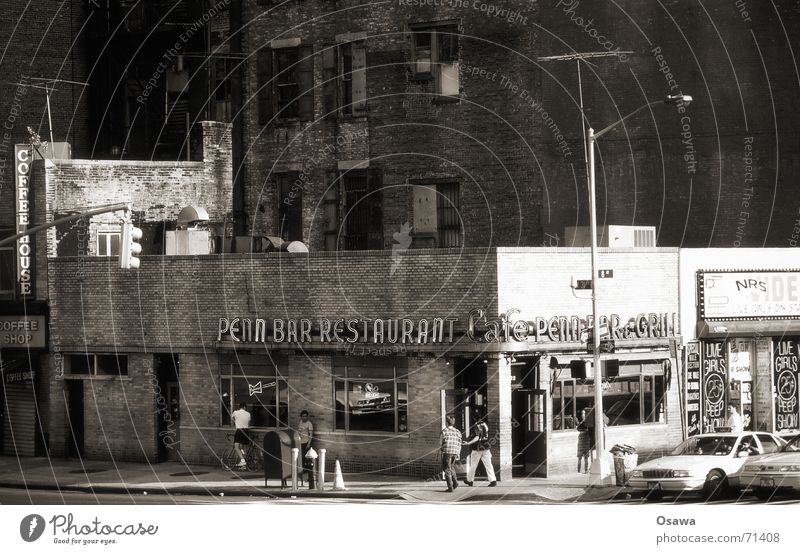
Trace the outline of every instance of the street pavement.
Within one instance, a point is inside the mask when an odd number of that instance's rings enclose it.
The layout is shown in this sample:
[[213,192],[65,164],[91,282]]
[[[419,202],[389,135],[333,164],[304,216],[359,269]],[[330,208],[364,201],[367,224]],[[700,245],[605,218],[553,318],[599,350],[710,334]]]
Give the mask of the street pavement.
[[476,481],[472,488],[462,483],[453,493],[447,493],[444,481],[372,474],[344,474],[346,491],[332,491],[333,475],[326,475],[325,490],[309,490],[307,483],[296,491],[282,487],[278,479],[271,479],[266,484],[263,474],[227,470],[223,468],[171,462],[155,464],[69,459],[0,457],[0,487],[21,489],[104,494],[169,495],[260,497],[266,499],[373,500],[402,500],[413,503],[494,502],[560,503],[583,502],[602,502],[627,496],[625,488],[595,481],[589,475],[577,473],[549,478],[529,478],[498,482],[497,487],[488,487],[487,481]]

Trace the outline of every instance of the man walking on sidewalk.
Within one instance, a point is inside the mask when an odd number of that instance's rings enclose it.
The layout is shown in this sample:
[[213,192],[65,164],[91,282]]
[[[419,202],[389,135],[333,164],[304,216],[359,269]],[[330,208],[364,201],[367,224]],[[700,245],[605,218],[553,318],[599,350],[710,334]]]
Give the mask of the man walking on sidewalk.
[[483,420],[480,420],[475,427],[475,433],[471,439],[463,444],[471,446],[470,459],[470,463],[465,482],[469,487],[473,486],[475,473],[479,462],[483,463],[489,482],[489,487],[496,487],[496,478],[492,463],[492,458],[490,449],[491,443],[489,439],[488,426]]
[[445,479],[447,482],[447,492],[451,492],[458,487],[454,465],[460,454],[462,443],[462,435],[460,431],[454,427],[455,419],[451,414],[446,417],[446,427],[442,430],[441,437],[442,468],[445,474]]

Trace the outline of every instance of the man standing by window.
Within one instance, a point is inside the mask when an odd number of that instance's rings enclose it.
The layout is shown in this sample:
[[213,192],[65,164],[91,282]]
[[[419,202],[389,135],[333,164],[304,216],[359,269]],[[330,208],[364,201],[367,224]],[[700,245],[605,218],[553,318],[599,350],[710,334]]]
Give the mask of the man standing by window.
[[454,465],[460,454],[462,443],[462,435],[460,431],[454,427],[455,419],[451,414],[446,417],[446,427],[442,430],[441,439],[442,468],[445,474],[445,479],[447,483],[447,492],[451,492],[458,487]]
[[311,447],[314,431],[313,423],[309,419],[309,413],[307,410],[303,410],[300,415],[301,421],[298,427],[298,432],[300,436],[301,448],[301,454],[305,464],[305,455]]
[[250,423],[251,415],[246,409],[246,403],[240,402],[238,410],[234,411],[232,415],[232,420],[236,430],[234,437],[235,450],[240,456],[240,463],[236,469],[246,469],[247,467],[244,452],[244,447],[248,445],[250,441],[248,430]]

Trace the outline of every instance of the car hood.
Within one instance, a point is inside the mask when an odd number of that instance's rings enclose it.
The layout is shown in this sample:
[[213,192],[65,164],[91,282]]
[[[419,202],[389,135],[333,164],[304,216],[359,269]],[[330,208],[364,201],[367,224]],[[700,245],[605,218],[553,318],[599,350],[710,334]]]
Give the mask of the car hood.
[[749,463],[764,464],[800,464],[800,453],[796,452],[782,452],[780,453],[776,453],[758,456],[750,461]]
[[636,470],[669,469],[680,469],[687,470],[698,467],[709,467],[730,462],[730,458],[723,456],[718,456],[690,455],[688,456],[672,456],[664,457],[652,460],[637,466]]

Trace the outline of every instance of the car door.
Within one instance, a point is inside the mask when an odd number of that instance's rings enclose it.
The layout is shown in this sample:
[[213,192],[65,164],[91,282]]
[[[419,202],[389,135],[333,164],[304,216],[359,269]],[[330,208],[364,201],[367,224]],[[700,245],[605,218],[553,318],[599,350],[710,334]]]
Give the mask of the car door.
[[[754,455],[762,454],[763,450],[755,435],[751,433],[746,433],[741,435],[734,448],[730,468],[728,472],[729,475],[738,475],[747,461]],[[748,456],[739,456],[739,452],[748,452]]]
[[757,433],[756,435],[761,445],[761,453],[765,454],[769,454],[777,452],[781,450],[782,444],[778,438],[771,435],[767,433]]

